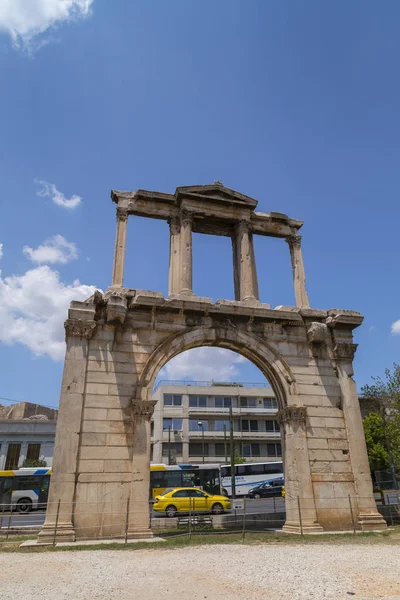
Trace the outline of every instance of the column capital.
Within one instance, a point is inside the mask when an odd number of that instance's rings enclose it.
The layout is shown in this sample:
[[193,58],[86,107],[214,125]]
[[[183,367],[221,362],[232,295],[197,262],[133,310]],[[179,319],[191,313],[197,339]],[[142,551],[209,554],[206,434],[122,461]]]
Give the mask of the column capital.
[[170,227],[171,234],[174,235],[178,235],[180,232],[180,214],[171,214],[167,221]]
[[128,208],[124,207],[120,207],[118,206],[116,211],[117,215],[117,221],[119,220],[123,221],[127,221],[129,215]]
[[277,413],[276,417],[279,423],[283,424],[295,422],[301,423],[305,423],[306,419],[307,409],[303,406],[288,406],[281,410]]
[[191,225],[193,220],[194,212],[187,209],[183,208],[180,213],[180,215],[181,223],[187,225]]
[[237,232],[238,233],[248,233],[250,228],[250,221],[246,220],[241,220],[237,222],[235,227]]
[[85,339],[90,340],[92,337],[97,326],[97,323],[93,321],[84,321],[80,319],[68,319],[64,322],[65,332],[65,336],[66,342],[69,337],[77,337],[81,339]]
[[155,405],[156,405],[158,401],[150,400],[131,399],[132,414],[134,420],[139,417],[144,417],[149,422],[154,412]]
[[291,247],[296,247],[294,246],[300,247],[301,245],[302,236],[297,234],[293,234],[286,237],[285,240],[289,245]]
[[336,360],[340,360],[346,362],[352,362],[354,358],[355,353],[358,346],[358,344],[354,344],[349,342],[340,342],[335,345],[333,349],[333,354]]

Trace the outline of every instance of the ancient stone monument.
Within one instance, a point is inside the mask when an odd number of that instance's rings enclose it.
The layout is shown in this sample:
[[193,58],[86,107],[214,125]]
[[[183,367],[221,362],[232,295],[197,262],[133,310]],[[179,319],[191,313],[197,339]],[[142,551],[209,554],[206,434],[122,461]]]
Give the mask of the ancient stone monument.
[[[294,532],[300,531],[299,502],[304,532],[350,529],[354,520],[360,530],[380,529],[386,526],[375,505],[352,363],[356,347],[351,332],[363,322],[359,312],[338,309],[324,310],[309,308],[299,231],[303,223],[280,213],[256,213],[257,201],[215,182],[211,185],[176,188],[175,194],[139,190],[133,193],[112,191],[112,199],[117,205],[117,228],[112,285],[104,295],[97,292],[85,302],[72,302],[65,326],[67,344],[48,510],[39,543],[50,543],[53,539],[58,503],[61,499],[57,530],[57,540],[70,541],[81,538],[123,536],[126,526],[130,539],[152,536],[149,526],[149,475],[150,421],[153,410],[152,389],[156,376],[165,363],[182,351],[201,346],[218,346],[236,351],[251,360],[269,380],[279,404],[283,435],[287,519],[284,530]],[[123,287],[124,261],[127,220],[130,215],[162,219],[170,224],[169,295]],[[235,301],[219,300],[214,303],[208,298],[196,296],[192,289],[192,232],[228,236],[232,239]],[[262,235],[285,239],[289,246],[293,272],[296,307],[280,306],[273,309],[259,301],[253,235]],[[128,521],[125,508],[129,497]]]

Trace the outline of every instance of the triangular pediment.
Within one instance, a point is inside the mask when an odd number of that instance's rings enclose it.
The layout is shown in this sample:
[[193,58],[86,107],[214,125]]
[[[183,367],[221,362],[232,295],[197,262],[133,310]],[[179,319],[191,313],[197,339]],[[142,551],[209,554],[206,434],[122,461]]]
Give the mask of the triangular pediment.
[[224,203],[254,210],[257,205],[257,200],[254,199],[229,188],[218,182],[214,182],[213,184],[208,185],[188,186],[178,187],[175,193],[175,197],[178,203],[185,199],[206,201]]

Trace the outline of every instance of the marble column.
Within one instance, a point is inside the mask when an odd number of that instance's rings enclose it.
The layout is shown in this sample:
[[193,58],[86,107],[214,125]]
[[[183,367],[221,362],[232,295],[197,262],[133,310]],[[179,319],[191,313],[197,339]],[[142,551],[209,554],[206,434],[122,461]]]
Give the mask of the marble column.
[[193,294],[192,287],[192,226],[193,214],[185,210],[181,210],[180,229],[180,288],[179,293],[189,295]]
[[114,259],[112,279],[112,286],[117,287],[123,287],[125,253],[126,243],[126,233],[128,214],[128,210],[125,208],[117,207],[117,220],[116,237],[114,255]]
[[[284,431],[284,443],[285,447],[284,458],[286,521],[283,527],[284,531],[291,533],[312,533],[323,531],[318,522],[311,473],[306,432],[306,407],[288,406],[277,414],[278,421],[282,424]],[[301,514],[301,523],[300,525],[299,503]]]
[[237,275],[235,279],[239,281],[239,298],[241,301],[248,300],[259,300],[258,284],[256,270],[253,241],[253,237],[249,229],[249,223],[245,221],[241,221],[236,226],[236,248],[234,245],[234,258],[236,253],[237,269]]
[[60,499],[60,508],[57,524],[56,541],[75,541],[74,518],[74,508],[76,481],[78,472],[78,466],[82,415],[84,407],[84,399],[86,380],[86,373],[89,342],[96,328],[94,320],[95,307],[91,304],[82,316],[82,310],[77,311],[80,318],[73,318],[75,310],[70,308],[69,319],[65,322],[66,340],[67,344],[57,425],[51,480],[45,522],[38,537],[38,544],[52,544],[55,532],[55,524],[57,519],[58,503]]
[[347,342],[340,342],[334,346],[333,353],[336,360],[338,375],[342,396],[342,407],[346,426],[350,457],[354,479],[358,507],[354,507],[358,513],[357,518],[360,529],[364,531],[386,529],[387,524],[377,509],[373,493],[373,488],[364,433],[361,413],[358,395],[355,382],[352,378],[353,372],[352,362],[357,345]]
[[169,269],[169,295],[174,294],[180,294],[180,275],[181,253],[181,246],[180,242],[181,236],[181,228],[179,215],[174,215],[169,218],[170,234],[170,246]]
[[149,504],[150,482],[150,453],[151,431],[151,418],[153,414],[156,401],[150,400],[146,401],[135,399],[132,402],[133,426],[132,478],[130,488],[130,504],[128,528],[128,538],[133,539],[142,539],[152,537],[152,532],[150,528],[150,509]]
[[306,308],[310,306],[308,296],[306,289],[306,280],[301,245],[301,235],[293,235],[286,238],[286,240],[290,249],[291,260],[293,272],[294,290],[295,292],[296,306]]

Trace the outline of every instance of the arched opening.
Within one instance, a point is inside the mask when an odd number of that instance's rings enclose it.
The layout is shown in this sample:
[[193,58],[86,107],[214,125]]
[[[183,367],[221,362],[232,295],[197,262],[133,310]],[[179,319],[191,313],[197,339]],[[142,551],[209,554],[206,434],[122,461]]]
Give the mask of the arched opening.
[[[252,333],[222,327],[213,329],[195,328],[174,335],[162,342],[149,358],[140,378],[137,393],[142,400],[156,399],[151,435],[151,461],[155,463],[228,465],[242,463],[248,477],[236,491],[237,496],[244,496],[257,484],[280,477],[284,471],[284,431],[276,414],[287,405],[287,395],[293,393],[294,379],[287,364],[276,351],[264,341],[260,342]],[[251,380],[243,375],[246,365],[252,374]],[[203,360],[203,366],[197,363]]]
[[[219,464],[230,464],[232,451],[236,461],[246,463],[282,463],[282,453],[281,429],[277,416],[279,409],[275,393],[268,381],[252,363],[236,352],[222,348],[204,346],[184,351],[177,355],[162,367],[153,389],[152,399],[157,401],[152,422],[151,451],[151,461],[155,463],[180,464],[194,463]],[[267,479],[272,470],[259,467],[258,479]],[[281,466],[274,471],[282,473]]]

